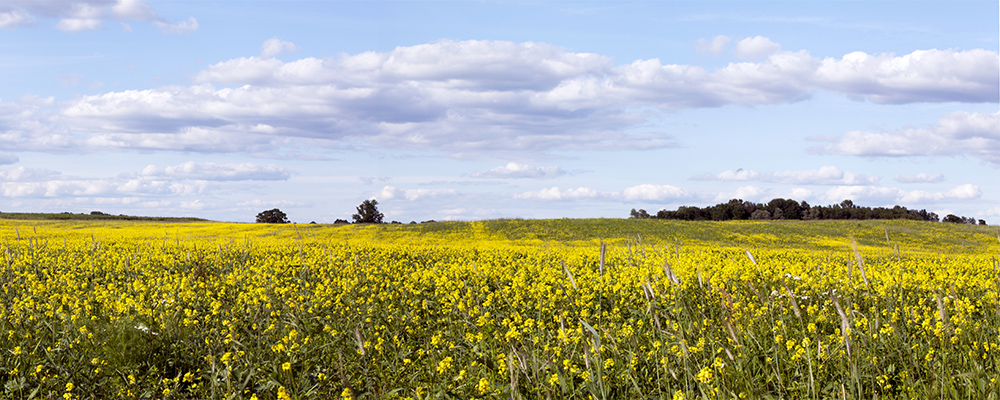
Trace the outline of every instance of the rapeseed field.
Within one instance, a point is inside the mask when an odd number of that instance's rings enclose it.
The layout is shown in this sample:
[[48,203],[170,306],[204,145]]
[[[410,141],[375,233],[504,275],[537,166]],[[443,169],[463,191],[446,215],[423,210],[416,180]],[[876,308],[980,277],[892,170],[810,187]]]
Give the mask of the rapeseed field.
[[762,398],[851,399],[1000,398],[1000,279],[997,274],[1000,239],[996,228],[902,221],[828,222],[700,222],[609,220],[496,221],[365,226],[279,225],[208,223],[0,221],[3,258],[0,262],[0,399],[445,399],[758,399]]

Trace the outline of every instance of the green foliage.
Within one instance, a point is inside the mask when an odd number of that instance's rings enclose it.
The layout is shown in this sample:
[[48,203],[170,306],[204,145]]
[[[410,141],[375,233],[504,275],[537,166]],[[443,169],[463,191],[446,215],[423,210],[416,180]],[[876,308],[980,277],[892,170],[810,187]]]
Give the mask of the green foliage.
[[287,217],[285,213],[276,208],[275,209],[267,210],[257,214],[256,219],[256,223],[269,223],[282,224],[290,222]]
[[357,214],[353,214],[352,217],[355,223],[382,223],[384,215],[377,209],[378,202],[374,199],[367,200],[364,200],[357,208]]

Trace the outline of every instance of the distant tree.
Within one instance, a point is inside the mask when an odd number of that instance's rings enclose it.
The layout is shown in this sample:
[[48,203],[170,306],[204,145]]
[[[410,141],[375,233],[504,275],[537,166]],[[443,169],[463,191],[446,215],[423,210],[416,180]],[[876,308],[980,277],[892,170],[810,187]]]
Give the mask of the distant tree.
[[646,210],[642,209],[637,210],[633,208],[630,213],[630,218],[635,219],[646,219],[650,218],[650,216]]
[[941,222],[954,223],[962,223],[964,222],[962,218],[953,214],[949,214],[943,218]]
[[767,220],[771,219],[771,213],[766,210],[762,209],[758,209],[751,214],[751,219],[754,220]]
[[987,225],[986,221],[982,219],[979,219],[978,222],[979,225],[985,225],[983,226]]
[[378,202],[374,199],[365,200],[356,208],[358,213],[351,215],[355,223],[382,223],[384,215],[378,211],[377,206]]
[[285,213],[276,208],[275,209],[267,210],[259,213],[256,217],[256,223],[274,223],[281,224],[290,222],[287,217]]
[[678,219],[692,221],[699,220],[703,220],[708,219],[703,216],[703,212],[700,208],[692,206],[680,206],[677,211],[676,215]]
[[334,222],[334,224],[349,224],[350,222],[346,220],[342,219],[336,219]]

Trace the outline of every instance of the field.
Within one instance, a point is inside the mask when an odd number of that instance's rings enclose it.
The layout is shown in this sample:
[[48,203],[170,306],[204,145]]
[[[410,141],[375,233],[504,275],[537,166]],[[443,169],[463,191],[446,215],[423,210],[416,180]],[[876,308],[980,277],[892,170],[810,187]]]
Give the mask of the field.
[[899,221],[691,222],[643,220],[507,220],[406,225],[273,225],[200,222],[0,220],[4,260],[0,261],[0,382],[0,398],[269,399],[471,399],[694,399],[769,398],[908,399],[945,398],[1000,399],[1000,279],[997,274],[1000,238],[996,227]]

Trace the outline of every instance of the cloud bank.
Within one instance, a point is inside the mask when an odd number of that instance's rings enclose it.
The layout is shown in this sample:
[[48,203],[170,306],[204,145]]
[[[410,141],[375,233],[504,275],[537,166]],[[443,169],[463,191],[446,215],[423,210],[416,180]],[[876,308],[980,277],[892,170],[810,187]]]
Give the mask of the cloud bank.
[[[298,49],[293,43],[272,38],[261,45],[261,56],[236,58],[213,64],[196,74],[191,85],[120,91],[80,97],[60,104],[0,103],[0,118],[10,121],[0,126],[0,149],[164,150],[206,152],[255,152],[284,147],[381,148],[428,150],[454,155],[562,150],[630,150],[677,147],[671,134],[637,129],[657,111],[732,105],[752,106],[803,101],[819,90],[838,92],[858,100],[885,103],[942,102],[997,102],[1000,63],[996,52],[984,50],[920,50],[906,55],[851,53],[839,59],[814,57],[805,51],[787,51],[765,37],[753,37],[737,43],[743,54],[761,58],[710,70],[699,66],[671,64],[653,58],[616,66],[608,56],[570,51],[544,43],[491,41],[445,41],[337,57],[299,59],[286,62],[273,57]],[[996,156],[983,149],[995,143],[995,115],[955,113],[930,130],[873,134],[854,132],[820,151],[839,154],[882,155],[869,139],[888,143],[907,154],[969,153],[995,162]],[[928,137],[949,139],[932,150],[916,150],[914,144]],[[119,15],[151,18],[138,1]],[[958,142],[961,150],[947,146]]]
[[0,3],[0,29],[14,29],[35,24],[38,18],[58,18],[55,28],[70,32],[94,30],[104,28],[103,22],[108,20],[149,22],[156,26],[164,33],[189,33],[198,30],[198,21],[193,17],[177,23],[172,23],[162,18],[143,0],[11,0]]
[[1000,167],[1000,112],[991,114],[979,113],[956,112],[945,115],[934,125],[926,128],[912,128],[881,132],[851,131],[837,138],[830,139],[832,144],[812,149],[816,153],[838,154],[869,157],[949,156],[971,156]]

